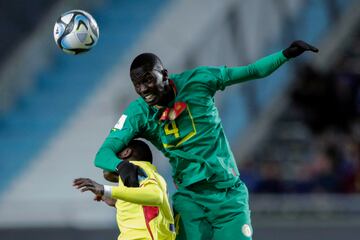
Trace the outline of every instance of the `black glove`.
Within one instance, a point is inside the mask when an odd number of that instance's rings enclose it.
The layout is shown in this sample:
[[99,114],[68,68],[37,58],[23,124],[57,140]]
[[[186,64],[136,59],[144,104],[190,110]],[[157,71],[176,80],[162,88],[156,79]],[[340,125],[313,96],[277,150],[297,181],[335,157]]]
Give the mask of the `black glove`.
[[293,58],[298,56],[302,54],[303,52],[307,51],[318,52],[319,50],[315,47],[303,41],[299,40],[292,42],[290,46],[284,50],[283,51],[284,56],[289,59],[289,58]]
[[116,169],[116,171],[119,175],[124,185],[128,187],[139,187],[139,183],[138,176],[142,176],[145,177],[145,174],[141,168],[127,161],[122,160],[118,165]]

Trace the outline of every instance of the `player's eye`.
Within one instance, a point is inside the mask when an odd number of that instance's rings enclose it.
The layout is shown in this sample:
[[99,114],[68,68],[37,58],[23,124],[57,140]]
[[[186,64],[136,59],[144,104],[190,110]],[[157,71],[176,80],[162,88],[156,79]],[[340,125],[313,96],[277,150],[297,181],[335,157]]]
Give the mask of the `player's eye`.
[[149,84],[151,84],[153,81],[153,77],[152,76],[148,76],[144,79],[144,83]]

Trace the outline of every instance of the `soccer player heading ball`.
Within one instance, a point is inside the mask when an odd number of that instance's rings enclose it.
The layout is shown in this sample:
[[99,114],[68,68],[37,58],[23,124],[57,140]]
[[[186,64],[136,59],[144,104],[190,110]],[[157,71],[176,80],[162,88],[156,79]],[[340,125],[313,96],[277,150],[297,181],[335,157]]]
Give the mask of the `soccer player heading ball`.
[[217,108],[214,103],[214,94],[219,90],[223,90],[228,86],[254,79],[266,77],[290,59],[298,56],[307,51],[318,52],[318,49],[303,41],[295,41],[286,49],[265,57],[250,65],[235,67],[199,67],[176,74],[169,74],[158,57],[151,53],[142,53],[134,59],[130,68],[130,76],[136,92],[141,97],[130,103],[106,139],[96,155],[95,162],[96,166],[109,171],[116,171],[127,186],[139,186],[137,178],[139,170],[137,166],[116,157],[116,152],[124,148],[129,141],[135,137],[141,137],[151,141],[169,160],[173,171],[173,178],[178,188],[173,197],[174,210],[178,215],[174,217],[178,222],[177,239],[199,240],[204,239],[252,239],[252,231],[248,201],[248,191],[245,185],[240,179],[236,163],[223,129]]

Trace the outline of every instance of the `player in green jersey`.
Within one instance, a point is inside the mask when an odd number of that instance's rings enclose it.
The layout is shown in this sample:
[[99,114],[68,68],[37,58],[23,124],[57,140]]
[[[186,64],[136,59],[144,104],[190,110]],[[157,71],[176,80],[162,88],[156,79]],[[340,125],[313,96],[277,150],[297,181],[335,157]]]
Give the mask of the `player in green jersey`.
[[96,166],[106,170],[118,172],[124,183],[130,186],[138,186],[137,177],[137,167],[116,157],[116,152],[125,147],[128,142],[135,137],[142,137],[153,143],[170,161],[174,181],[178,188],[173,197],[174,211],[179,214],[174,219],[178,221],[178,234],[177,239],[252,239],[252,231],[248,201],[248,192],[246,186],[240,179],[235,160],[225,136],[219,115],[214,103],[214,94],[219,90],[223,90],[228,86],[253,79],[266,77],[291,58],[296,57],[306,51],[318,52],[316,48],[303,41],[295,41],[286,49],[265,57],[250,65],[237,67],[200,67],[177,74],[169,74],[158,57],[150,53],[141,54],[134,59],[130,68],[130,76],[136,92],[141,96],[128,106],[106,139],[96,155],[95,162]]

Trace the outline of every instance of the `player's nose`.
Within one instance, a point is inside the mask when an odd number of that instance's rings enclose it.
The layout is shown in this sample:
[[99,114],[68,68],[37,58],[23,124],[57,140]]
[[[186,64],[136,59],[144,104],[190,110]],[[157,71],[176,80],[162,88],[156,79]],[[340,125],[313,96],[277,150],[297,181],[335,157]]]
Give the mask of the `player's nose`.
[[139,89],[141,93],[146,93],[148,90],[148,86],[145,85],[147,84],[140,84],[140,85]]

